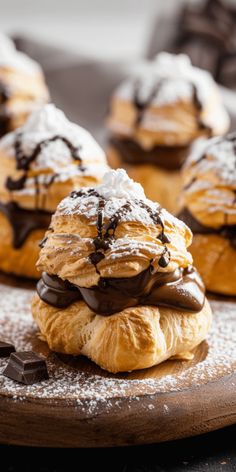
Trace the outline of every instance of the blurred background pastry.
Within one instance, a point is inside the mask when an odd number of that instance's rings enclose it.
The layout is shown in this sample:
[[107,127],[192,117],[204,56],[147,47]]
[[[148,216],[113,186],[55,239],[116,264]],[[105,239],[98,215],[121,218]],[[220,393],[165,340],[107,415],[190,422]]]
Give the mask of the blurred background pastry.
[[38,245],[50,223],[51,215],[55,210],[59,201],[74,189],[83,186],[98,185],[107,169],[105,155],[100,147],[86,130],[69,121],[64,113],[51,104],[41,107],[33,113],[22,127],[4,136],[0,142],[0,235],[1,239],[0,256],[0,269],[6,272],[29,277],[35,277],[39,275],[35,267],[38,256],[39,249]]
[[108,124],[111,134],[108,151],[108,161],[112,167],[125,167],[130,176],[142,184],[148,197],[159,202],[170,211],[176,212],[181,181],[179,172],[190,150],[190,146],[197,137],[202,136],[220,135],[227,131],[229,124],[229,118],[222,104],[217,86],[209,73],[196,68],[192,66],[188,57],[184,55],[173,55],[166,53],[160,53],[153,62],[146,62],[140,70],[121,84],[112,97],[108,119]]
[[221,138],[214,138],[207,140],[200,140],[194,147],[190,157],[185,164],[184,171],[183,208],[179,216],[192,230],[194,237],[190,250],[194,258],[194,262],[200,273],[208,290],[227,295],[236,295],[236,132]]
[[33,60],[25,54],[16,50],[14,43],[7,37],[1,34],[0,37],[0,137],[8,132],[15,129],[23,124],[29,115],[36,107],[47,102],[49,98],[49,95],[42,70],[38,63]]
[[174,356],[183,359],[193,358],[192,350],[205,338],[211,323],[211,310],[205,297],[203,281],[192,265],[192,258],[187,249],[191,242],[191,231],[181,222],[155,203],[147,199],[141,186],[130,179],[123,169],[108,172],[104,177],[103,183],[95,188],[84,188],[71,194],[60,203],[55,214],[40,253],[38,267],[43,273],[32,304],[32,312],[43,337],[54,351],[75,355],[84,354],[103,368],[112,372],[127,371],[150,367]]

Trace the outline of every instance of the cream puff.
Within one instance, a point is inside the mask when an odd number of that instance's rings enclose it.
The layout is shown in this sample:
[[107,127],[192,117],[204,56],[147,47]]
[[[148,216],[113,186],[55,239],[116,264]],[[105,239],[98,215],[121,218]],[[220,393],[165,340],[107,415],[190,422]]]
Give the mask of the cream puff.
[[146,62],[134,75],[123,82],[114,93],[111,101],[110,110],[107,122],[111,135],[108,150],[108,161],[112,168],[124,167],[132,178],[142,184],[148,197],[158,202],[172,212],[176,213],[178,206],[178,199],[181,186],[180,170],[190,150],[191,145],[195,139],[201,136],[221,135],[227,131],[229,126],[229,117],[222,104],[218,88],[211,75],[207,72],[192,66],[188,57],[184,55],[173,55],[166,53],[160,53],[153,62]]
[[13,42],[8,38],[0,34],[0,137],[8,132],[15,129],[23,124],[36,107],[49,101],[49,95],[42,70],[38,63],[33,60],[23,53],[16,50]]
[[37,286],[37,293],[32,300],[32,313],[43,337],[53,351],[75,355],[83,354],[91,359],[102,368],[114,373],[150,367],[174,356],[180,359],[188,359],[193,357],[192,351],[206,336],[211,324],[211,309],[205,297],[203,282],[192,264],[192,257],[187,249],[191,242],[191,232],[186,225],[155,203],[147,199],[141,186],[130,179],[124,170],[108,171],[100,185],[73,192],[58,205],[41,250],[37,266],[42,273],[42,277]]
[[0,270],[5,272],[28,277],[38,277],[39,274],[35,266],[39,252],[39,243],[50,223],[51,217],[61,199],[73,190],[100,183],[104,174],[108,169],[104,153],[100,147],[86,130],[68,120],[62,111],[58,110],[54,105],[50,104],[41,107],[33,113],[22,127],[4,136],[0,141],[0,236],[1,240],[0,251]]
[[207,140],[201,140],[195,144],[191,154],[184,167],[183,172],[184,185],[183,192],[183,208],[179,217],[189,225],[193,233],[193,242],[190,250],[194,258],[194,262],[202,277],[208,290],[226,295],[236,295],[236,132],[220,138],[214,138]]

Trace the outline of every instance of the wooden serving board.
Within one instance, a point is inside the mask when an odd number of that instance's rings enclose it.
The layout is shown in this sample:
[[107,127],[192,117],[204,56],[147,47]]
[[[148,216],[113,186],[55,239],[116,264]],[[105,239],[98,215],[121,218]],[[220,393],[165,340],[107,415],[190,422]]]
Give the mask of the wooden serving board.
[[[236,302],[225,299],[211,300],[214,316],[214,325],[209,338],[196,349],[194,361],[168,361],[158,366],[145,370],[119,375],[112,375],[102,370],[86,359],[60,355],[50,352],[46,344],[37,338],[37,329],[30,316],[30,300],[34,289],[23,283],[17,289],[14,279],[4,277],[0,283],[0,339],[13,342],[18,350],[31,349],[46,356],[50,375],[50,380],[31,386],[23,386],[0,375],[0,442],[11,444],[62,447],[95,447],[142,444],[176,439],[195,435],[217,429],[236,422]],[[0,374],[7,364],[7,359],[0,359]]]

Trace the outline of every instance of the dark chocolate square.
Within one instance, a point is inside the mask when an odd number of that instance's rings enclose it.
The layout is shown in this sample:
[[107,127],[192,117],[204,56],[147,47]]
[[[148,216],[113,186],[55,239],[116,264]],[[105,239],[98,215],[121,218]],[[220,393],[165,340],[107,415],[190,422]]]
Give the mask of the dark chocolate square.
[[15,349],[14,345],[11,344],[6,342],[0,341],[0,358],[5,357],[9,357],[11,353],[15,352]]
[[45,359],[39,356],[35,353],[31,351],[24,351],[22,352],[16,352],[11,354],[8,364],[3,373],[3,375],[11,379],[28,385],[45,380],[49,378],[46,364]]

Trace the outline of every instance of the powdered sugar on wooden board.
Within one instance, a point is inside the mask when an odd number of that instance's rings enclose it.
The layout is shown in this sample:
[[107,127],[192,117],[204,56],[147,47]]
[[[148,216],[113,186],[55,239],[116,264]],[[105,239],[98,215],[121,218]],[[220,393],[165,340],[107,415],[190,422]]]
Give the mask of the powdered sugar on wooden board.
[[37,341],[37,329],[30,313],[30,302],[33,291],[20,288],[13,288],[0,283],[0,338],[5,341],[13,342],[17,350],[33,350],[47,356],[47,360],[50,379],[41,383],[30,386],[21,385],[1,375],[3,370],[7,363],[7,359],[0,359],[0,395],[9,397],[16,401],[30,400],[40,402],[56,400],[75,405],[86,413],[91,414],[102,404],[108,411],[115,406],[121,409],[123,399],[126,398],[130,406],[133,401],[140,401],[140,408],[142,404],[141,400],[143,395],[150,395],[149,409],[153,409],[152,394],[174,392],[216,380],[235,371],[236,365],[236,303],[224,301],[211,301],[214,313],[214,324],[208,339],[209,349],[205,359],[195,365],[185,363],[186,369],[173,375],[156,376],[155,369],[146,370],[142,379],[139,372],[120,376],[116,376],[103,372],[91,363],[88,368],[84,369],[82,359],[80,368],[76,362],[50,352],[45,343]]

